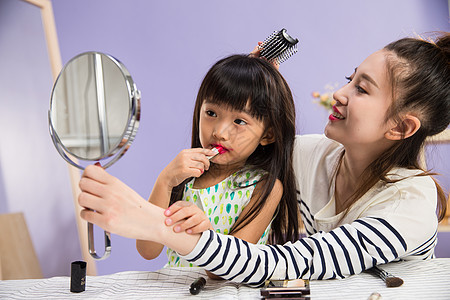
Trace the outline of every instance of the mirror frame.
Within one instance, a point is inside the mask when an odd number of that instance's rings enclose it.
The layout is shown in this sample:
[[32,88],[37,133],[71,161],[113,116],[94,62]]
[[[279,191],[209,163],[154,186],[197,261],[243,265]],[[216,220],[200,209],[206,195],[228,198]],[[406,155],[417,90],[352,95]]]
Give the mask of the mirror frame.
[[[74,57],[64,66],[54,84],[51,97],[49,113],[48,112],[49,129],[52,140],[59,154],[71,165],[80,169],[85,169],[77,160],[90,161],[102,161],[109,159],[106,163],[102,163],[102,167],[106,169],[114,163],[126,153],[129,147],[134,140],[139,126],[140,118],[140,92],[137,88],[127,68],[116,58],[108,54],[95,51],[91,51],[87,52],[81,53]],[[127,123],[120,137],[120,142],[99,157],[94,159],[85,159],[72,153],[62,142],[53,125],[52,118],[52,112],[54,100],[54,93],[58,81],[69,64],[80,57],[91,54],[96,55],[103,55],[116,65],[116,66],[122,73],[127,90],[129,112],[127,118]]]

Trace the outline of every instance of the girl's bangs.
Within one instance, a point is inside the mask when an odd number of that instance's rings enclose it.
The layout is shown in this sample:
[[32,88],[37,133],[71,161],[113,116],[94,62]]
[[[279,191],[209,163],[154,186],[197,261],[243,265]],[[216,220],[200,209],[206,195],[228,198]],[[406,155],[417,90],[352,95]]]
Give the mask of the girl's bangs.
[[203,102],[217,104],[223,106],[231,110],[245,111],[258,120],[262,120],[267,114],[267,106],[270,102],[268,99],[269,95],[266,91],[267,86],[262,86],[258,79],[259,76],[249,76],[249,69],[239,73],[238,75],[235,68],[232,73],[224,72],[227,70],[217,70],[218,72],[206,80],[204,87],[200,96]]

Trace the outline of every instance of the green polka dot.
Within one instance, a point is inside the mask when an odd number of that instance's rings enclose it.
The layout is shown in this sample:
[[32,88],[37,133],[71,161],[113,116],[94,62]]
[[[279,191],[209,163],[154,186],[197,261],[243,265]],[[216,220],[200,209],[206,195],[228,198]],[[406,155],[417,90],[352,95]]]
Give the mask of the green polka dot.
[[212,202],[215,203],[215,195],[212,195],[211,198]]
[[219,218],[217,215],[214,219],[214,222],[217,226],[219,219]]
[[225,235],[228,235],[229,232],[228,229],[225,229],[224,232]]
[[231,205],[229,202],[226,206],[226,212],[229,213],[230,213],[231,209]]
[[238,191],[238,197],[241,198],[242,198],[243,193],[241,192],[243,191]]
[[239,213],[238,212],[239,207],[236,203],[234,206],[235,214]]

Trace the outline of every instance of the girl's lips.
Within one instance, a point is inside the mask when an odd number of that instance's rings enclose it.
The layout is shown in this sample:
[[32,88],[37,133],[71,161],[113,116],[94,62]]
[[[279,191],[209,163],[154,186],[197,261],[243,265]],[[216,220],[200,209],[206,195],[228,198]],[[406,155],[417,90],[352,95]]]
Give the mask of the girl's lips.
[[217,149],[219,152],[219,154],[221,154],[225,153],[229,151],[230,150],[226,148],[219,144],[212,144],[212,147]]

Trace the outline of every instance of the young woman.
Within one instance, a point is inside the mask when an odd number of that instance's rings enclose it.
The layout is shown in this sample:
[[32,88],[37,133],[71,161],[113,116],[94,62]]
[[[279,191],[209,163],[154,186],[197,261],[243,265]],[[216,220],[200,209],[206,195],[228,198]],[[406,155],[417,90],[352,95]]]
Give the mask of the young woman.
[[297,179],[300,207],[309,236],[283,245],[252,245],[234,237],[221,235],[209,230],[199,234],[174,233],[172,228],[164,225],[164,210],[150,204],[117,179],[96,166],[87,168],[80,183],[82,191],[79,200],[80,205],[96,211],[82,210],[82,218],[120,235],[163,243],[175,250],[186,260],[227,279],[259,286],[267,279],[294,278],[324,279],[345,277],[368,269],[377,264],[398,260],[428,259],[433,257],[438,220],[444,216],[447,200],[441,189],[418,164],[418,156],[426,137],[434,135],[446,129],[450,122],[450,34],[444,33],[434,42],[406,38],[392,43],[367,57],[349,78],[349,83],[335,93],[336,106],[325,131],[327,138],[315,136],[299,137],[296,142],[294,169]]
[[[292,159],[295,136],[295,110],[292,95],[286,82],[277,70],[269,63],[258,58],[241,55],[233,55],[217,62],[207,73],[199,89],[194,111],[192,135],[192,148],[184,150],[161,172],[155,184],[149,202],[166,209],[171,204],[182,199],[183,210],[172,217],[176,217],[182,214],[186,221],[174,227],[175,231],[186,230],[196,232],[196,227],[201,226],[219,233],[230,234],[252,243],[266,244],[271,229],[272,242],[279,243],[296,240],[298,236],[298,213]],[[164,245],[149,241],[137,240],[137,249],[144,258],[153,259],[159,255]],[[179,258],[175,251],[168,249],[169,266],[187,267],[193,265]],[[211,150],[213,147],[221,149],[218,155]],[[193,205],[185,206],[186,201]]]

